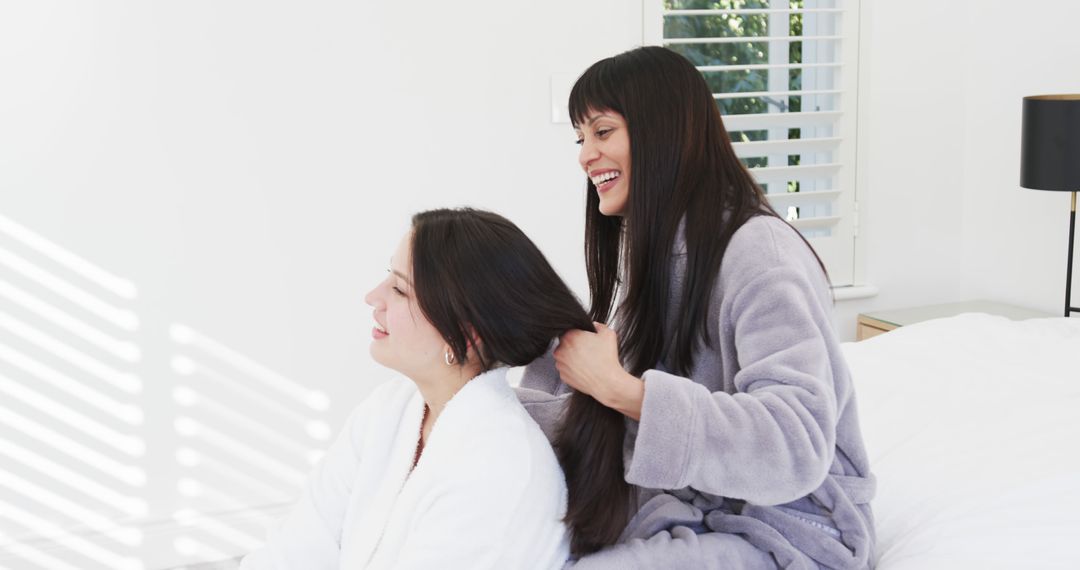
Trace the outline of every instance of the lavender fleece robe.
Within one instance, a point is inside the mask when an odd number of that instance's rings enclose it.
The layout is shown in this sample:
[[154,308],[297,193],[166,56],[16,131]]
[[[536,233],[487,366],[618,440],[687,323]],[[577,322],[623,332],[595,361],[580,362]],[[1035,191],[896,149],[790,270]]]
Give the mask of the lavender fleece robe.
[[[638,509],[615,546],[566,564],[576,570],[648,568],[869,568],[875,533],[870,505],[875,487],[861,435],[851,377],[831,321],[832,301],[828,283],[811,251],[790,226],[773,216],[757,216],[738,228],[726,250],[707,319],[714,337],[713,349],[699,341],[690,377],[674,375],[664,361],[644,374],[645,393],[640,422],[628,419],[625,446],[626,480],[638,490]],[[558,377],[550,353],[527,367],[517,394],[550,439],[571,390]],[[668,315],[674,315],[685,269],[685,238],[680,227],[671,269],[673,284]],[[666,325],[670,339],[674,317]]]

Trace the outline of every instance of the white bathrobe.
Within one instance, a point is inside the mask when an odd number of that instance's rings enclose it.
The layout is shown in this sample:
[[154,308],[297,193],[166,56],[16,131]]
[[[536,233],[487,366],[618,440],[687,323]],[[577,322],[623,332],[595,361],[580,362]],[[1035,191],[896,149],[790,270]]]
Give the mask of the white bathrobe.
[[548,440],[519,402],[506,379],[506,368],[498,368],[472,379],[451,399],[437,420],[415,469],[410,473],[420,433],[424,402],[414,383],[403,377],[380,386],[352,413],[343,430],[309,478],[299,502],[281,523],[269,531],[267,545],[243,558],[242,570],[392,569],[560,569],[568,557],[569,543],[565,523],[567,493],[563,474]]

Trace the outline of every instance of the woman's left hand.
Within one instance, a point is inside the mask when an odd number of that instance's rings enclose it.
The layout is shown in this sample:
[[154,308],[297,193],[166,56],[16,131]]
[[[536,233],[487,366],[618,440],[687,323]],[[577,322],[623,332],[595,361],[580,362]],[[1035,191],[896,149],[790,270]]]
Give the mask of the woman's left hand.
[[640,397],[634,397],[643,390],[643,382],[627,373],[623,368],[619,358],[617,334],[603,323],[594,323],[596,333],[576,329],[567,332],[560,337],[560,342],[553,354],[558,372],[565,383],[580,392],[588,394],[604,405],[618,410],[636,419],[640,414]]

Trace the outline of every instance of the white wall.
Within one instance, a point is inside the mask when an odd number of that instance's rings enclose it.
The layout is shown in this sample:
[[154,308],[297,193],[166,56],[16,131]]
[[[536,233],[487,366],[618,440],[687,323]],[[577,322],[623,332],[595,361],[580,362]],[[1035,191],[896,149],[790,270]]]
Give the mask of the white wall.
[[[0,287],[0,443],[0,566],[20,566],[41,555],[61,559],[79,568],[121,568],[141,556],[148,568],[245,551],[261,537],[261,520],[244,520],[245,508],[289,500],[309,463],[305,449],[327,445],[317,436],[337,432],[351,406],[389,374],[372,363],[366,351],[372,322],[362,296],[381,278],[410,214],[422,208],[471,204],[502,212],[534,238],[578,293],[587,293],[581,248],[583,194],[571,127],[551,122],[551,75],[578,74],[593,61],[636,46],[641,42],[641,3],[618,0],[436,2],[245,2],[10,2],[0,6],[0,243]],[[138,320],[133,330],[93,309],[95,302]],[[118,420],[116,407],[143,413],[142,423]],[[220,512],[242,513],[212,523],[192,511]],[[121,519],[129,534],[107,539],[106,527]],[[142,387],[132,394],[109,383],[127,380]],[[41,535],[64,536],[70,546],[61,549]],[[84,398],[64,388],[65,380],[84,387]],[[188,517],[179,531],[171,519],[177,511]],[[124,359],[124,350],[138,349],[137,359]]]
[[[1062,192],[1033,191],[1019,187],[1022,97],[1029,95],[1080,92],[1080,40],[1074,24],[1080,16],[1080,7],[1076,3],[1048,0],[1025,3],[1022,11],[1003,6],[994,10],[975,10],[981,3],[970,1],[965,34],[970,37],[1001,38],[997,41],[970,42],[963,53],[969,61],[964,100],[964,273],[975,296],[993,298],[1063,315],[1068,238],[1068,216],[1071,194]],[[1072,306],[1080,306],[1080,247],[1075,245]]]
[[1069,26],[1080,14],[1077,4],[1045,0],[1023,4],[1023,10],[1005,2],[915,2],[863,2],[863,23],[860,41],[859,171],[860,235],[856,243],[864,280],[881,290],[875,298],[837,303],[836,322],[843,339],[854,340],[856,315],[860,312],[984,298],[1059,314],[1063,304],[1069,199],[1066,193],[1037,192],[1019,188],[1021,99],[1027,94],[1080,92],[1076,58],[1080,53],[1080,39]]
[[[119,568],[141,556],[149,568],[243,551],[259,538],[264,519],[246,515],[248,507],[287,501],[310,460],[304,449],[324,446],[354,403],[387,376],[366,356],[370,316],[362,295],[377,281],[412,211],[433,206],[472,204],[503,212],[532,236],[579,294],[586,294],[581,248],[581,181],[568,124],[551,124],[549,92],[552,74],[578,74],[591,62],[640,43],[641,4],[618,0],[482,1],[464,11],[455,3],[244,2],[3,3],[0,12],[0,443],[0,566],[54,557],[80,568]],[[1074,61],[1080,42],[1068,27],[1080,9],[1064,2],[1028,2],[1022,11],[1002,2],[863,2],[859,120],[860,261],[862,280],[880,288],[875,298],[837,303],[836,321],[843,339],[853,340],[856,313],[984,296],[1056,312],[1062,297],[1067,197],[1018,189],[1020,98],[1025,94],[1078,91]],[[108,527],[117,520],[133,531],[109,539]],[[143,421],[125,422],[116,411],[133,410]]]

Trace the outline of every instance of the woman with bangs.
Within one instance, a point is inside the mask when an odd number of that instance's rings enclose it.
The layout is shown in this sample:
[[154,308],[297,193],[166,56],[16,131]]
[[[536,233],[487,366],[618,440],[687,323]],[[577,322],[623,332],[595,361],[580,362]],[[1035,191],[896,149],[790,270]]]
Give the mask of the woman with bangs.
[[562,335],[557,348],[527,368],[517,395],[554,443],[568,479],[572,557],[568,569],[693,568],[868,568],[872,559],[874,528],[870,504],[875,486],[861,436],[851,376],[832,325],[832,299],[827,271],[808,241],[770,207],[762,190],[735,154],[714,99],[701,73],[682,56],[661,47],[642,47],[594,63],[576,82],[568,101],[586,180],[585,251],[595,332],[576,330]]

